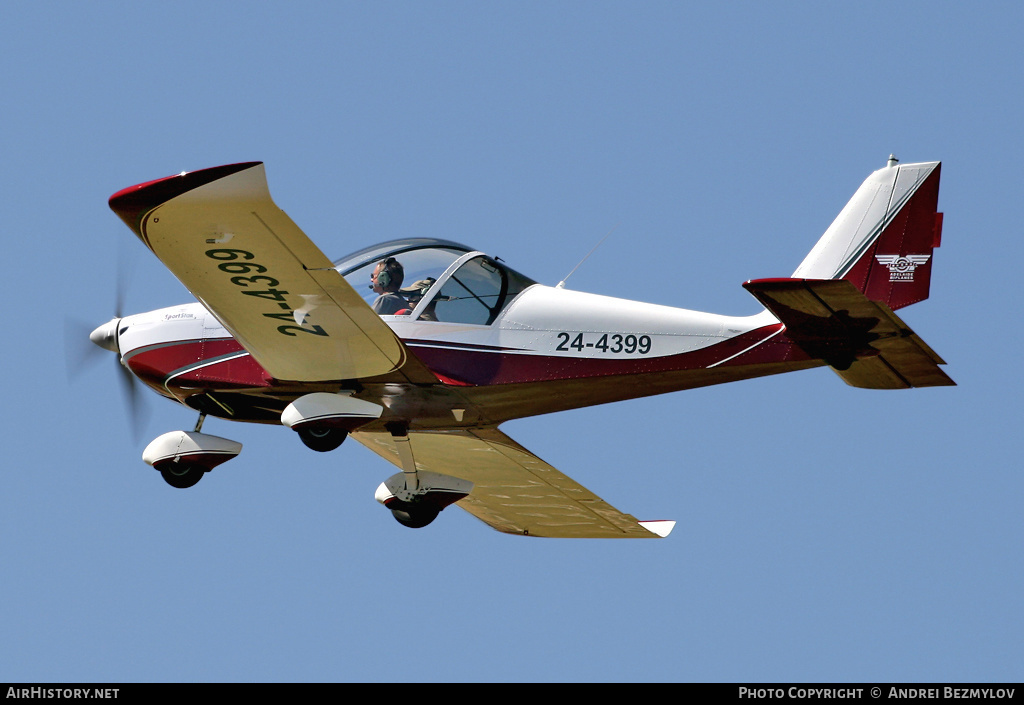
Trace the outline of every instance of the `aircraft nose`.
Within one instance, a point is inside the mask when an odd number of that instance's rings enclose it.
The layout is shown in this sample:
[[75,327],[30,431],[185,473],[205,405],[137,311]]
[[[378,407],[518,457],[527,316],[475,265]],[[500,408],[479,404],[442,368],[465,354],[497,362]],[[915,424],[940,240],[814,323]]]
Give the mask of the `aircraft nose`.
[[96,328],[89,336],[90,340],[99,347],[115,352],[119,352],[117,341],[117,331],[120,318],[115,318],[110,321]]

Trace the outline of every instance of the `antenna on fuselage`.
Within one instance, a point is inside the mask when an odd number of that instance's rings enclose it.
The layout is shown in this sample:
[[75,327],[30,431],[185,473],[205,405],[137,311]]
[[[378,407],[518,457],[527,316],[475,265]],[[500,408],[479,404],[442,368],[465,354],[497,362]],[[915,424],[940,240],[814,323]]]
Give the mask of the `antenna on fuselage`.
[[617,223],[587,254],[570,272],[565,278],[555,286],[560,289],[565,288],[565,284],[568,279],[603,243],[619,226],[621,223]]

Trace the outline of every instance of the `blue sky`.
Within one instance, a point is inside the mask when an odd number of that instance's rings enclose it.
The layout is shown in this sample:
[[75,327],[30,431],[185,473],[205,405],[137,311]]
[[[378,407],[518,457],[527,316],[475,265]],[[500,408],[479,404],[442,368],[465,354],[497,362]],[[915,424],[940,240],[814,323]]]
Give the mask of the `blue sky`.
[[[0,203],[8,285],[3,510],[0,514],[0,681],[1021,681],[1023,677],[1020,324],[1022,101],[1019,73],[1024,11],[1015,3],[695,3],[525,2],[239,3],[9,2],[0,7],[0,149],[6,173]],[[67,380],[63,334],[65,317],[98,326],[113,313],[118,256],[131,263],[125,309],[135,313],[191,299],[110,211],[105,199],[125,186],[185,170],[247,160],[264,160],[275,201],[332,257],[397,236],[442,237],[475,245],[543,283],[556,284],[614,226],[616,231],[570,279],[570,288],[724,314],[755,314],[758,304],[739,286],[745,279],[789,275],[859,184],[893,152],[905,162],[943,160],[944,244],[935,254],[932,297],[900,314],[945,359],[958,387],[889,393],[852,389],[825,369],[510,422],[502,430],[625,512],[680,522],[667,541],[546,541],[504,536],[455,509],[421,532],[401,528],[372,497],[392,468],[353,442],[325,456],[307,451],[287,429],[208,421],[203,430],[243,442],[243,454],[188,491],[172,491],[139,457],[146,442],[165,431],[192,428],[194,413],[153,397],[141,437],[134,438],[110,359]]]

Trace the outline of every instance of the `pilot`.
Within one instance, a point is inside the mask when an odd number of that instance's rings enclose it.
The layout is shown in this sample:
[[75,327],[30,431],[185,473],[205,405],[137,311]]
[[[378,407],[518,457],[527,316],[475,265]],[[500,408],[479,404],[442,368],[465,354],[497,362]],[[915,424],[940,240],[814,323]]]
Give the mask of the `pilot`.
[[409,308],[409,303],[399,292],[404,279],[404,270],[401,264],[393,257],[389,257],[377,264],[371,276],[371,289],[379,295],[371,308],[379,315],[393,315],[401,310]]

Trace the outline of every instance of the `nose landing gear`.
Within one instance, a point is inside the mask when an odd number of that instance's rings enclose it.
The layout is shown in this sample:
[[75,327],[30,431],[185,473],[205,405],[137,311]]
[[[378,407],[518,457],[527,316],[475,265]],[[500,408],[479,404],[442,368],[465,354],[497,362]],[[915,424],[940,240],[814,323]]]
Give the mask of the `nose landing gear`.
[[175,488],[184,489],[192,487],[200,481],[207,470],[201,465],[194,463],[183,462],[175,463],[171,462],[166,464],[159,470],[165,482]]
[[241,452],[242,444],[234,441],[200,432],[206,414],[201,414],[193,432],[177,431],[166,433],[153,440],[143,452],[143,460],[159,471],[166,482],[173,487],[183,489],[191,487],[198,483],[204,475],[215,467],[235,457]]

